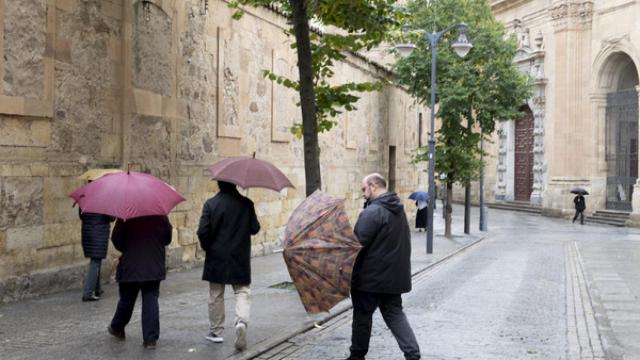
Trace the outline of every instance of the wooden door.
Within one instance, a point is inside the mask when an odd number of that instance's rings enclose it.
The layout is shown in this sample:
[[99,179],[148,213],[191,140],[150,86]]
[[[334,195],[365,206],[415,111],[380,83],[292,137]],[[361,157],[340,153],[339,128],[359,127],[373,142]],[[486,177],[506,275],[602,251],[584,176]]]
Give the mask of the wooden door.
[[515,191],[514,198],[518,201],[529,201],[532,192],[533,182],[533,162],[534,158],[533,149],[533,135],[534,121],[533,114],[527,106],[523,111],[526,115],[521,119],[516,121],[515,152]]

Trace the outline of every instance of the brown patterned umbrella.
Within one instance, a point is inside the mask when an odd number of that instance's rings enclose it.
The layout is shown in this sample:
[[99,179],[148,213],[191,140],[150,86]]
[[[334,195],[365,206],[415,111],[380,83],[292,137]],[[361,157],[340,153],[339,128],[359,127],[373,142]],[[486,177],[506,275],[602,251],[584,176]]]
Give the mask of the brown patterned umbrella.
[[358,253],[362,246],[356,239],[344,209],[344,200],[335,198],[318,190],[302,202],[294,211],[288,221],[285,232],[284,249],[283,255],[291,277],[297,289],[305,309],[309,313],[315,313],[327,311],[339,302],[349,296],[352,271]]

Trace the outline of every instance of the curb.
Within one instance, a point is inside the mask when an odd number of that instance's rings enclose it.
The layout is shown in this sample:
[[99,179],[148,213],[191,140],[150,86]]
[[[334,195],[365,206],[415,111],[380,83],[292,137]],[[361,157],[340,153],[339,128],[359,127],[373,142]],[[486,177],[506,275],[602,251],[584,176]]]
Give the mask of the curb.
[[[240,353],[236,353],[227,357],[228,360],[248,360],[253,359],[269,351],[286,342],[288,339],[306,332],[319,325],[321,325],[353,308],[351,303],[344,300],[335,306],[334,312],[330,313],[311,323],[307,323],[296,329],[288,333],[283,334],[277,337],[265,340],[262,344],[258,344],[254,348]],[[457,249],[437,260],[411,273],[413,278],[446,261],[456,255],[468,249],[489,237],[491,235],[487,234],[472,242]]]

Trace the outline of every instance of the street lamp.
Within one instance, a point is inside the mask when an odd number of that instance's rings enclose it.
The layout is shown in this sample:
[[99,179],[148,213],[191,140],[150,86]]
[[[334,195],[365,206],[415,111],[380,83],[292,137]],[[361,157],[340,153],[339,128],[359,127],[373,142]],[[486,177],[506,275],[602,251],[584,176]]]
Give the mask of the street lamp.
[[[451,46],[459,57],[465,57],[473,46],[468,40],[465,34],[467,26],[464,22],[451,26],[439,32],[424,33],[424,38],[430,46],[432,58],[431,69],[431,117],[428,156],[428,189],[430,200],[428,204],[427,223],[427,233],[426,248],[427,254],[433,253],[433,218],[435,187],[435,181],[434,177],[435,167],[435,115],[436,73],[436,65],[437,53],[436,48],[439,41],[445,33],[455,28],[459,28],[459,35],[456,41]],[[417,47],[411,43],[405,43],[403,44],[397,44],[395,48],[401,57],[408,57]]]

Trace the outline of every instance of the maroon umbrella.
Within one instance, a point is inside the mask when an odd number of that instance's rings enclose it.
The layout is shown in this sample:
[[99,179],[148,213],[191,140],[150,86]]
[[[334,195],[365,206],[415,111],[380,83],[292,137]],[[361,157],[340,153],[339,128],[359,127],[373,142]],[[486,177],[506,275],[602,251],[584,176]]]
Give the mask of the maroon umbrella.
[[291,277],[297,289],[303,304],[307,312],[313,313],[328,311],[340,301],[349,296],[352,271],[358,253],[362,246],[355,237],[344,209],[344,200],[333,197],[318,190],[302,202],[294,211],[289,219],[285,231],[284,250],[283,255]]
[[212,179],[233,183],[245,189],[255,187],[265,188],[277,191],[280,191],[287,187],[295,188],[287,177],[276,167],[272,164],[266,161],[245,156],[246,157],[234,157],[225,159],[218,162],[209,168]]
[[103,176],[79,188],[70,195],[79,205],[80,209],[86,212],[110,215],[125,220],[132,218],[153,215],[166,215],[179,203],[185,200],[173,187],[158,178],[148,174],[133,172],[122,172]]

